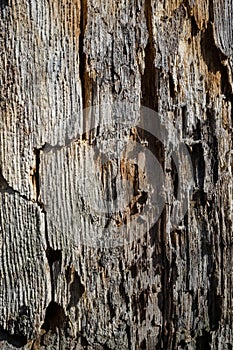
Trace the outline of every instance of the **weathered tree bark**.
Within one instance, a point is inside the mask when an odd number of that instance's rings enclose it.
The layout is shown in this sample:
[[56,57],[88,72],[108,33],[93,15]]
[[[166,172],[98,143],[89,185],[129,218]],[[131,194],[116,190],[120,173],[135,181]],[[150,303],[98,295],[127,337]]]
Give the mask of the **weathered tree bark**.
[[[0,103],[1,107],[0,124],[0,247],[1,255],[0,278],[0,349],[206,349],[232,350],[233,346],[233,313],[232,280],[233,276],[232,233],[232,102],[233,35],[232,30],[233,8],[231,0],[176,1],[134,0],[1,0],[0,5]],[[158,220],[143,216],[143,207],[150,202],[150,193],[142,192],[144,173],[134,164],[118,163],[114,160],[100,166],[99,176],[110,199],[121,195],[116,181],[119,170],[134,186],[133,200],[124,211],[112,216],[98,212],[102,195],[98,186],[92,187],[96,169],[92,164],[97,149],[119,139],[124,143],[127,138],[147,144],[160,163],[163,171],[165,194],[165,204]],[[166,140],[162,143],[146,131],[123,127],[115,138],[108,126],[89,131],[88,126],[93,115],[85,108],[107,104],[118,108],[123,101],[129,108],[127,124],[132,125],[141,106],[145,106],[165,116],[168,123]],[[176,206],[179,177],[185,177],[185,167],[174,165],[169,152],[173,128],[180,134],[192,160],[194,185],[186,213],[177,227],[168,231]],[[114,236],[105,238],[104,234],[125,226],[139,217],[141,221],[121,243]],[[101,124],[102,110],[94,115],[94,125]],[[114,117],[110,113],[107,124],[115,123]]]

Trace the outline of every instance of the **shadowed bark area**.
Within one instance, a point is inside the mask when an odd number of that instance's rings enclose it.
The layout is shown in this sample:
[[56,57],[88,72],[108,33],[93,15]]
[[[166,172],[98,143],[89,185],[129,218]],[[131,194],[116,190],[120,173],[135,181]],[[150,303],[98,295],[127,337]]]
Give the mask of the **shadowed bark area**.
[[[232,220],[232,136],[233,108],[232,75],[233,67],[232,0],[177,1],[135,0],[42,0],[38,1],[6,0],[0,2],[0,255],[0,349],[53,349],[192,350],[232,350],[233,309],[232,286],[233,267]],[[137,122],[139,116],[150,117],[150,125]],[[188,177],[190,167],[194,176]]]

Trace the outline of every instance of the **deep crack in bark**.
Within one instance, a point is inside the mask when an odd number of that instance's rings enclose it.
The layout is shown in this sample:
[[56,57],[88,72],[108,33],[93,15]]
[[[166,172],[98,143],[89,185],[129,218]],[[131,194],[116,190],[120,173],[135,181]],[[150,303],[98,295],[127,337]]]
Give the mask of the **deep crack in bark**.
[[53,250],[49,243],[48,225],[47,214],[44,203],[41,201],[40,192],[41,183],[40,182],[40,155],[43,150],[45,146],[42,147],[34,150],[36,160],[35,175],[34,173],[35,180],[36,198],[36,202],[41,209],[41,210],[44,215],[44,228],[46,244],[46,255],[48,262],[50,271],[51,291],[51,302],[54,302],[55,296],[55,280],[53,270],[53,263],[56,261],[61,259],[61,251],[59,250]]
[[28,197],[22,194],[17,190],[10,186],[8,182],[5,178],[2,173],[2,171],[0,168],[0,193],[7,193],[11,195],[15,195],[16,194],[21,198],[27,201],[32,202]]
[[84,110],[87,106],[88,108],[88,100],[89,96],[88,95],[90,90],[89,83],[89,79],[87,74],[86,65],[86,56],[84,50],[84,38],[85,30],[87,22],[87,0],[81,0],[80,3],[81,8],[80,9],[80,26],[79,47],[79,70],[81,86],[82,94],[82,106]]

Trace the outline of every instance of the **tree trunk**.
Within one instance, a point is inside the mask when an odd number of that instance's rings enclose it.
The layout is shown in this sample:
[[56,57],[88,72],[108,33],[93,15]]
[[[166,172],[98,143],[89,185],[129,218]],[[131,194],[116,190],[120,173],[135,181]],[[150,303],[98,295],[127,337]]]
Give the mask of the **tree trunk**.
[[232,122],[233,13],[231,0],[176,1],[134,0],[46,0],[36,1],[2,0],[0,4],[1,21],[0,42],[0,101],[1,109],[0,132],[0,242],[1,256],[0,279],[0,349],[194,349],[214,349],[229,350],[233,349],[232,248]]

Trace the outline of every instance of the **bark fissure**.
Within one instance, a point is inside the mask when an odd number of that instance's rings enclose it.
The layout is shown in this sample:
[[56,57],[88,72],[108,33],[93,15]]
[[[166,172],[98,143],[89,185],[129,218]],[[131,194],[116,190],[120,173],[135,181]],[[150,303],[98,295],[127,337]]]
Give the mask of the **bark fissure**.
[[[37,203],[41,209],[41,210],[44,215],[44,229],[46,245],[46,257],[48,262],[50,274],[51,292],[51,300],[46,309],[45,319],[41,329],[44,329],[47,333],[50,331],[54,332],[58,327],[58,330],[62,329],[65,325],[67,319],[63,307],[56,302],[55,294],[57,279],[61,271],[62,253],[60,249],[55,250],[51,247],[49,239],[49,234],[47,213],[44,204],[41,200],[41,185],[40,172],[41,154],[45,149],[47,144],[38,149],[35,149],[34,151],[36,159],[36,164],[34,176],[35,180],[36,198]],[[43,336],[41,341],[43,344]]]
[[[160,257],[162,290],[160,296],[160,308],[163,318],[163,323],[157,347],[161,349],[168,349],[172,346],[173,336],[173,314],[174,310],[173,293],[173,287],[176,277],[176,265],[174,261],[170,262],[168,256],[167,247],[166,226],[166,207],[163,211],[159,220],[160,224],[155,226],[159,231]],[[154,40],[152,18],[152,5],[151,1],[147,1],[145,6],[145,10],[147,21],[147,25],[149,37],[147,46],[145,50],[145,70],[142,79],[142,104],[156,111],[159,111],[159,91],[160,87],[161,73],[159,69],[155,67],[156,52]],[[159,161],[164,170],[164,160],[165,158],[164,147],[160,142],[144,132],[144,136],[149,140],[149,147]],[[169,86],[171,97],[175,98],[174,83],[171,73],[169,73],[168,76]],[[173,167],[174,187],[174,196],[176,196],[177,179],[175,173],[175,167]]]
[[44,207],[40,201],[39,197],[40,195],[40,173],[39,175],[40,169],[40,153],[42,148],[40,149],[34,149],[35,161],[35,171],[34,175],[35,187],[36,197],[36,201],[43,211],[44,211]]
[[29,202],[35,203],[31,200],[26,196],[22,194],[17,190],[10,186],[8,182],[3,175],[1,169],[0,170],[0,193],[7,193],[11,195],[17,195],[21,198]]
[[54,250],[51,246],[49,242],[49,237],[47,213],[45,207],[44,203],[41,200],[41,192],[40,185],[41,187],[40,172],[41,152],[43,151],[46,146],[45,144],[44,146],[38,149],[35,149],[34,152],[36,159],[36,164],[34,176],[35,182],[36,197],[36,201],[41,210],[44,215],[44,229],[46,245],[46,256],[47,258],[50,271],[51,291],[51,302],[54,302],[55,298],[55,291],[56,277],[54,271],[54,263],[59,262],[59,264],[61,263],[62,255],[62,254],[61,250]]
[[87,68],[86,55],[84,49],[85,31],[87,23],[87,0],[80,0],[80,25],[79,46],[79,69],[81,85],[82,95],[82,105],[84,110],[88,105],[88,101],[90,90],[88,73],[87,72]]
[[147,20],[148,37],[148,41],[147,45],[145,49],[145,66],[144,73],[142,76],[141,84],[142,96],[142,104],[158,112],[158,98],[159,80],[160,70],[154,66],[154,62],[156,55],[154,44],[153,28],[152,23],[152,5],[151,1],[145,1],[145,12]]

